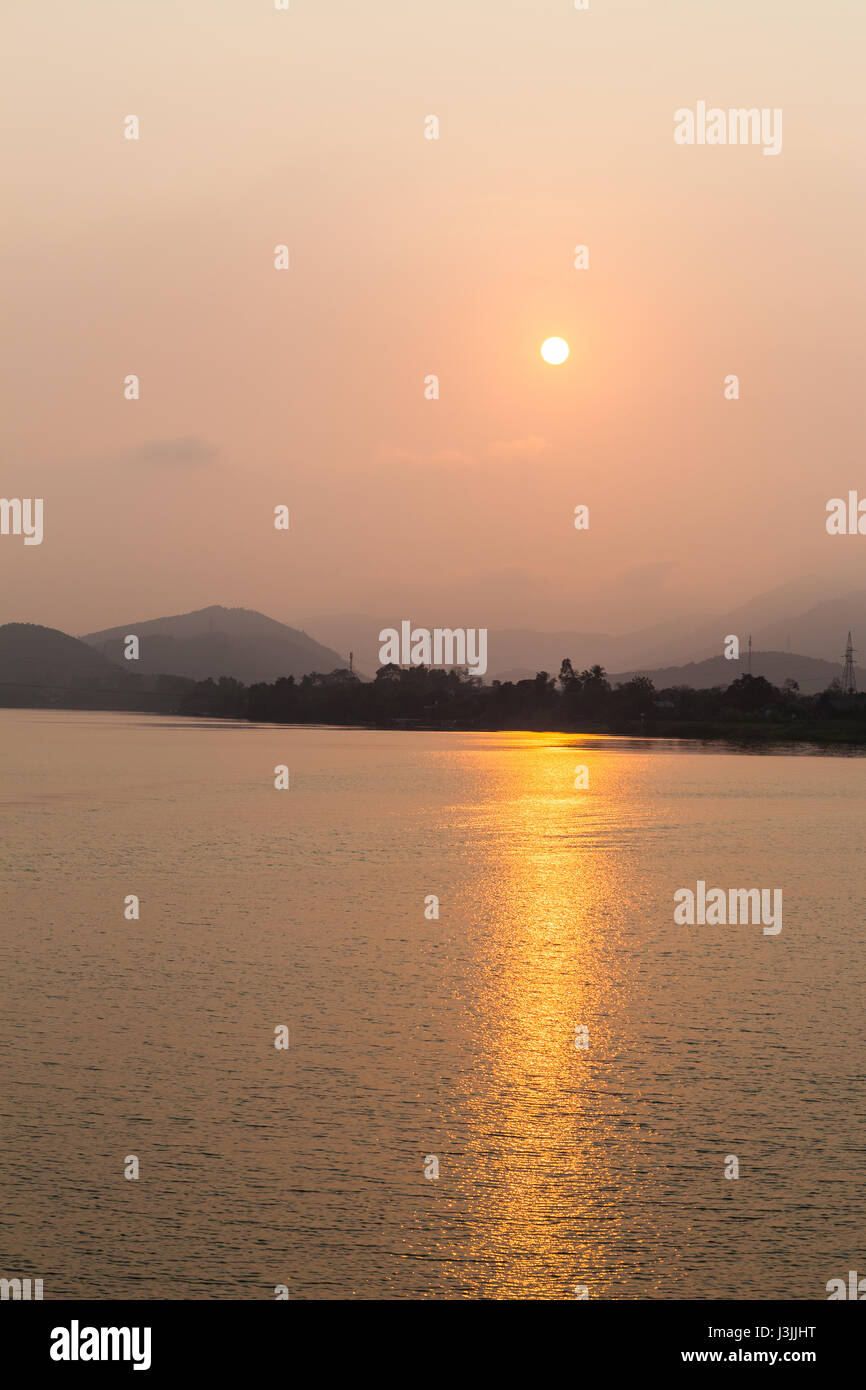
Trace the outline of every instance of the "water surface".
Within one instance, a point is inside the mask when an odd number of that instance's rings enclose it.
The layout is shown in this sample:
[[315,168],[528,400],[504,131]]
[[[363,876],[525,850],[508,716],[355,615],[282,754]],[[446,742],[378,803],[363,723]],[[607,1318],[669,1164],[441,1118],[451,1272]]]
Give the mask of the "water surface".
[[[864,1265],[862,1199],[866,1175],[863,834],[866,764],[862,758],[533,734],[463,734],[264,727],[119,714],[2,710],[2,969],[0,1145],[0,1274],[43,1277],[46,1298],[263,1299],[284,1283],[293,1298],[571,1298],[582,1283],[595,1299],[826,1298],[825,1281]],[[755,926],[676,927],[672,894],[700,878],[717,887],[782,887],[785,925],[775,938]],[[274,766],[289,765],[290,791],[273,789]],[[124,899],[140,896],[141,920],[124,920]],[[290,1027],[289,1051],[273,1049],[276,1025]],[[723,1178],[727,1154],[739,1156],[740,1179]],[[424,918],[425,897],[439,896],[439,921]],[[140,1159],[139,1181],[123,1178],[128,1154]],[[589,790],[574,790],[575,767],[589,768]],[[589,1028],[590,1050],[575,1049],[577,1024]],[[438,1157],[439,1181],[424,1178],[426,1156]]]

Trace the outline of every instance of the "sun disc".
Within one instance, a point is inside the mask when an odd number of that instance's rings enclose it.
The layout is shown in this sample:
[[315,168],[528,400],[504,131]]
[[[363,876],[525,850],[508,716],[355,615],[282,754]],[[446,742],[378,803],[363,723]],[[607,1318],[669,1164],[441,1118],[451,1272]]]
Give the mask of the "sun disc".
[[557,337],[552,337],[545,340],[540,349],[542,358],[549,364],[558,365],[564,362],[569,354],[569,346],[564,339]]

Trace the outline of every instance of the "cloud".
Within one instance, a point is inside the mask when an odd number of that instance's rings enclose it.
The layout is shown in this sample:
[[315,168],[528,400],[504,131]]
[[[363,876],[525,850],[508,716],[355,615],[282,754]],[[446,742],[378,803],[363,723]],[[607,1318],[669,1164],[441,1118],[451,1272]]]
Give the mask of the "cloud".
[[427,466],[462,466],[472,462],[469,456],[457,450],[447,449],[426,453],[404,448],[400,446],[384,446],[376,453],[376,463],[396,463],[418,467]]
[[196,435],[189,435],[177,438],[148,441],[122,455],[120,460],[133,464],[162,467],[197,467],[209,462],[216,457],[218,450],[206,440]]
[[530,435],[525,437],[507,441],[492,442],[488,447],[488,452],[491,457],[502,459],[528,458],[538,456],[550,447],[549,443],[545,438],[535,435]]
[[[375,462],[383,464],[398,464],[417,468],[430,467],[460,467],[483,468],[482,462],[471,454],[455,449],[443,449],[433,452],[413,449],[398,445],[383,445],[375,454]],[[491,442],[486,448],[486,457],[505,461],[527,459],[537,457],[551,447],[549,441],[541,436],[532,434],[517,439]]]

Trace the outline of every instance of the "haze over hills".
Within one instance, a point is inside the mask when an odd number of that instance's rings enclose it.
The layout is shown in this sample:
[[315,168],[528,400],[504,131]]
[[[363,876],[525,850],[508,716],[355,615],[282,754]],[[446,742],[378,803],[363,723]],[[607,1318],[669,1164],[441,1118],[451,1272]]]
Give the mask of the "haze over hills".
[[[485,679],[520,679],[544,669],[555,675],[567,655],[576,668],[598,663],[610,671],[646,671],[700,662],[721,655],[727,635],[736,634],[744,651],[751,631],[754,650],[799,653],[840,665],[848,630],[866,632],[866,590],[825,600],[817,605],[810,601],[827,583],[810,577],[777,587],[733,609],[713,616],[695,615],[673,619],[619,635],[578,628],[548,632],[525,628],[489,630],[488,642],[488,671]],[[451,626],[467,625],[448,614],[431,620],[428,614],[399,612],[382,617],[353,613],[323,615],[305,620],[304,627],[343,651],[354,650],[356,664],[371,673],[379,666],[379,632],[408,616],[417,627]],[[793,667],[787,673],[798,679]],[[804,680],[811,678],[803,667]]]
[[[750,670],[747,654],[741,651],[740,660],[730,660],[720,656],[672,667],[635,670],[608,675],[612,684],[623,683],[638,675],[648,676],[657,690],[684,685],[694,689],[726,687]],[[780,651],[752,651],[751,674],[756,677],[761,676],[780,689],[789,678],[796,681],[802,694],[817,694],[826,689],[833,680],[841,677],[841,663]]]
[[863,656],[866,660],[866,590],[861,590],[824,601],[793,617],[781,621],[771,622],[753,632],[753,641],[766,648],[786,646],[789,638],[792,647],[838,663],[843,653],[848,630],[852,630],[856,652],[858,633],[863,635]]
[[135,622],[84,635],[83,641],[114,662],[132,666],[123,658],[124,640],[131,633],[140,639],[140,656],[133,666],[141,674],[167,673],[200,680],[228,675],[245,683],[268,682],[292,675],[297,679],[312,672],[327,673],[346,665],[345,658],[302,632],[256,611],[215,605],[194,612]]
[[[697,689],[706,689],[719,686],[726,687],[749,671],[747,654],[743,651],[739,660],[729,660],[722,656],[706,658],[702,661],[664,667],[647,666],[620,672],[606,672],[610,684],[624,683],[640,675],[651,679],[656,690],[685,685]],[[816,694],[826,689],[833,680],[841,677],[843,664],[789,652],[757,651],[753,649],[751,667],[752,676],[762,676],[780,689],[788,679],[796,681],[802,694]],[[534,678],[535,670],[517,667],[496,675],[493,679],[515,682]],[[554,676],[558,674],[558,667],[548,673]],[[866,674],[862,682],[866,689]]]
[[[301,630],[252,610],[215,605],[197,611],[126,624],[87,635],[79,641],[55,629],[17,622],[0,628],[0,680],[7,684],[78,688],[81,684],[116,689],[161,675],[196,680],[231,676],[247,685],[317,672],[323,675],[345,667],[351,649],[356,673],[373,673],[379,665],[379,631],[400,624],[403,615],[380,620],[363,614],[337,614],[309,620],[309,627],[330,646]],[[787,678],[796,680],[804,694],[821,691],[839,674],[848,627],[866,632],[866,589],[830,599],[790,614],[785,604],[802,596],[802,584],[784,586],[716,618],[676,619],[620,636],[579,630],[547,632],[525,629],[492,630],[489,635],[486,681],[531,679],[541,669],[555,676],[567,655],[577,670],[597,663],[605,667],[613,681],[625,681],[635,674],[649,675],[658,689],[679,684],[701,687],[728,684],[746,670],[748,632],[753,636],[752,673],[781,686]],[[741,661],[729,662],[722,654],[724,639],[733,632],[740,637]],[[140,639],[140,660],[131,663],[123,658],[124,639],[133,632]],[[426,626],[422,613],[410,616],[414,626]],[[799,650],[784,650],[790,640]]]

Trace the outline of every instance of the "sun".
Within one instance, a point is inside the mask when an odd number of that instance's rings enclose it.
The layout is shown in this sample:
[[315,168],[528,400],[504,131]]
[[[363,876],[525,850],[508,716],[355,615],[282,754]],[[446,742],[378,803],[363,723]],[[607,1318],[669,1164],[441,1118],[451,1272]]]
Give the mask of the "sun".
[[557,337],[552,337],[545,340],[540,349],[542,358],[549,364],[558,365],[564,362],[569,354],[569,345],[564,339]]

